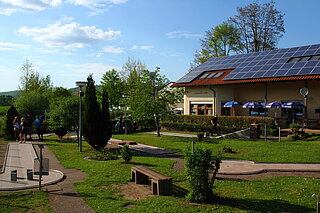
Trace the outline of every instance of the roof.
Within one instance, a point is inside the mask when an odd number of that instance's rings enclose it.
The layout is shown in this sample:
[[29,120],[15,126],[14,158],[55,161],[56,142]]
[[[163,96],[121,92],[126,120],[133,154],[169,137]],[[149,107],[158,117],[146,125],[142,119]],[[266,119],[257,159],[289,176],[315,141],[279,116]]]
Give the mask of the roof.
[[[320,75],[320,44],[316,44],[316,45],[279,49],[268,51],[260,52],[213,58],[200,65],[177,81],[174,86],[180,86],[183,84],[191,84],[195,85],[195,81],[202,85],[206,84],[230,84],[225,81],[230,81],[230,83],[236,83],[240,80],[243,82],[258,82],[269,81],[274,78],[273,82],[277,78],[290,80],[291,79],[300,79],[299,76],[305,76]],[[224,71],[225,73],[218,78],[210,79],[203,78],[203,73],[208,73],[214,71],[219,72]]]

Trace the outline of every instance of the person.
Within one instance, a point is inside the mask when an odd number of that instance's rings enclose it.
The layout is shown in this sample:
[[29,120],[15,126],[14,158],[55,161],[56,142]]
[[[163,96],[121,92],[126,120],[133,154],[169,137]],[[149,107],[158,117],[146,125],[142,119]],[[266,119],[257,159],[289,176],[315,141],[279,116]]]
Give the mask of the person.
[[20,123],[18,119],[18,116],[15,116],[13,123],[14,133],[15,138],[17,142],[20,141],[20,135],[19,137],[20,131]]
[[123,133],[124,121],[124,117],[122,114],[119,119],[118,132],[119,134]]
[[29,135],[29,140],[32,140],[32,134],[33,120],[31,116],[29,114],[26,119],[26,135]]
[[43,121],[41,117],[37,116],[36,117],[35,122],[36,132],[37,136],[38,134],[38,139],[41,140],[43,140],[43,129],[42,125]]
[[214,132],[215,133],[218,135],[220,135],[218,127],[219,126],[218,121],[218,117],[216,114],[211,120],[212,130],[211,134],[213,137]]
[[26,136],[27,132],[26,121],[24,117],[21,118],[20,129],[20,143],[25,143],[26,141]]

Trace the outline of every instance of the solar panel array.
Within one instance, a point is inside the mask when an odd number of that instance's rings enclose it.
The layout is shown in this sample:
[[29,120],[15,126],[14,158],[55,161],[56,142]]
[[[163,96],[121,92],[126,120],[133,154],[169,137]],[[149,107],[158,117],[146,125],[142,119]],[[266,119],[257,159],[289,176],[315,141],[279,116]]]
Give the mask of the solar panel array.
[[[187,83],[192,81],[202,73],[206,71],[233,69],[231,73],[224,78],[224,80],[236,80],[243,79],[262,78],[271,77],[290,76],[301,75],[320,74],[320,64],[319,57],[301,57],[304,56],[309,56],[320,55],[320,44],[313,45],[289,48],[272,50],[270,51],[259,52],[222,57],[213,58],[200,65],[177,81],[176,83]],[[294,58],[298,58],[302,58],[291,60]]]

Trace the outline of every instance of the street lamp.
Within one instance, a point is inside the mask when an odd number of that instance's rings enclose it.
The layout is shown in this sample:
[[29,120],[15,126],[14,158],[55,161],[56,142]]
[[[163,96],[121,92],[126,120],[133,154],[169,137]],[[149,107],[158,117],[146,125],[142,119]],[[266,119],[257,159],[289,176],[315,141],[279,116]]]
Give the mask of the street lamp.
[[[125,103],[125,119],[124,117],[125,121],[125,134],[127,134],[127,117],[126,119],[127,113],[127,106]],[[124,94],[123,93],[122,98],[126,98],[125,99],[129,97],[128,95]]]
[[82,98],[84,94],[84,91],[83,93],[82,89],[87,83],[88,82],[81,81],[77,81],[75,85],[79,87],[79,140],[78,144],[79,148],[79,151],[82,152]]

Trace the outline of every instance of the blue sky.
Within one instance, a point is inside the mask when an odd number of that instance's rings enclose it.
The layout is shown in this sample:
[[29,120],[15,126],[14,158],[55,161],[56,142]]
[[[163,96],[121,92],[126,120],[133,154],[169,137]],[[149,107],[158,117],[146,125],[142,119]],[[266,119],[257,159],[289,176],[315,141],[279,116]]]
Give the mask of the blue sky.
[[[21,74],[20,68],[27,58],[35,66],[36,70],[42,76],[50,75],[54,86],[60,86],[68,88],[75,87],[75,81],[85,80],[88,74],[92,73],[96,83],[100,83],[101,76],[108,70],[114,68],[120,70],[122,66],[130,57],[141,60],[149,70],[154,70],[158,65],[161,69],[161,73],[172,81],[176,81],[188,71],[196,50],[200,50],[200,41],[205,31],[221,23],[236,14],[236,8],[254,2],[247,0],[0,0],[0,92],[18,89],[19,81]],[[320,0],[275,0],[276,8],[285,13],[285,24],[286,32],[279,42],[278,47],[285,48],[319,43]],[[260,0],[260,3],[268,2]]]

